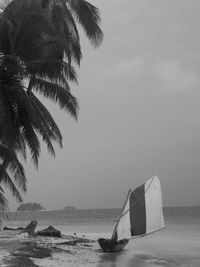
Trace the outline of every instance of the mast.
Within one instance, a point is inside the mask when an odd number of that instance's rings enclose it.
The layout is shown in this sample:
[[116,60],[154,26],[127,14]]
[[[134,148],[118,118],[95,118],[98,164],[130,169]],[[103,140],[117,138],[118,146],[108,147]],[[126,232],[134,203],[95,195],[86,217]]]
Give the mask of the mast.
[[124,215],[123,212],[126,205],[128,201],[129,197],[130,194],[132,190],[130,188],[129,190],[125,200],[124,205],[123,205],[121,213],[114,228],[113,233],[111,239],[112,241],[114,239],[117,229],[119,223],[121,219]]

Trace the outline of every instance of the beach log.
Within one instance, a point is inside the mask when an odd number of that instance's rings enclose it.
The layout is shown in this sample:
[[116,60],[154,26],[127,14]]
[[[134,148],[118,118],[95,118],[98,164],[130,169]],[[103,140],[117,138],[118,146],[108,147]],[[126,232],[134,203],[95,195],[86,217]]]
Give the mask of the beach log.
[[62,237],[62,235],[60,231],[56,229],[52,226],[50,226],[47,228],[36,232],[37,237],[38,236],[42,236],[53,237]]

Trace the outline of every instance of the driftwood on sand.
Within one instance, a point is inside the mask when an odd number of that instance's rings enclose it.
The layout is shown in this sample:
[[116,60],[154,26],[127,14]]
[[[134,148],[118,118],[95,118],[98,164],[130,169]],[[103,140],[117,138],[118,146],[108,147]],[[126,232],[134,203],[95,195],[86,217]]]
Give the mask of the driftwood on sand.
[[52,226],[49,226],[48,228],[38,231],[34,234],[37,236],[41,236],[54,237],[62,237],[62,236],[61,232]]
[[33,236],[37,236],[54,237],[62,237],[62,236],[61,232],[52,226],[49,226],[49,227],[39,231],[35,232],[36,227],[38,223],[37,221],[31,221],[30,225],[29,223],[25,228],[23,228],[20,234],[23,233],[28,233],[28,235]]
[[9,231],[21,231],[20,234],[23,233],[28,233],[28,235],[33,236],[35,235],[35,229],[38,223],[37,221],[32,221],[25,227],[20,227],[14,228],[5,226],[3,229],[4,231],[8,230]]
[[31,221],[31,223],[26,226],[22,231],[21,233],[28,233],[28,235],[33,236],[35,235],[35,229],[38,223],[37,221]]
[[5,230],[14,231],[23,230],[25,229],[22,227],[15,228],[7,227],[6,226],[2,229]]

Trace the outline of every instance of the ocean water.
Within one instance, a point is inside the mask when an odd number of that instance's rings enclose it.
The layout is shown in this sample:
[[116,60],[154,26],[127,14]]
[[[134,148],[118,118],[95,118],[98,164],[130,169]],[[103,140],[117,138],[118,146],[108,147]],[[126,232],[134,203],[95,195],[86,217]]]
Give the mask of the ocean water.
[[[9,212],[7,219],[4,219],[3,226],[14,227],[26,226],[30,221],[34,220],[38,221],[37,231],[51,225],[62,231],[60,232],[67,233],[111,233],[115,224],[120,213],[121,209],[76,209],[78,210],[67,211],[67,210],[27,212]],[[200,224],[200,206],[196,207],[170,207],[164,208],[164,215],[166,224]]]
[[86,233],[111,233],[115,223],[120,213],[120,209],[79,209],[71,211],[61,210],[40,211],[34,212],[9,212],[7,219],[4,219],[3,226],[12,227],[18,227],[22,226],[23,227],[27,225],[30,221],[34,220],[38,221],[38,225],[36,229],[37,230],[43,229],[51,225],[57,228],[63,233],[75,233],[79,234]]
[[168,207],[164,208],[164,216],[166,220],[167,223],[182,224],[199,224],[200,222],[200,206],[196,206],[192,207],[193,206],[189,206],[187,207]]

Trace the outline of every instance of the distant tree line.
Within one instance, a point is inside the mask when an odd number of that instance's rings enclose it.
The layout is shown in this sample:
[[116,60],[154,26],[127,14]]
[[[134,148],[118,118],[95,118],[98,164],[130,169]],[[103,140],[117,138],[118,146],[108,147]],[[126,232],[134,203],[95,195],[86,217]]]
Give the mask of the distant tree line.
[[64,207],[64,210],[71,211],[73,211],[77,209],[76,207],[72,206],[68,206]]
[[44,209],[41,204],[37,203],[33,202],[35,203],[28,202],[30,203],[22,203],[22,204],[18,206],[17,211],[37,211],[44,210]]

